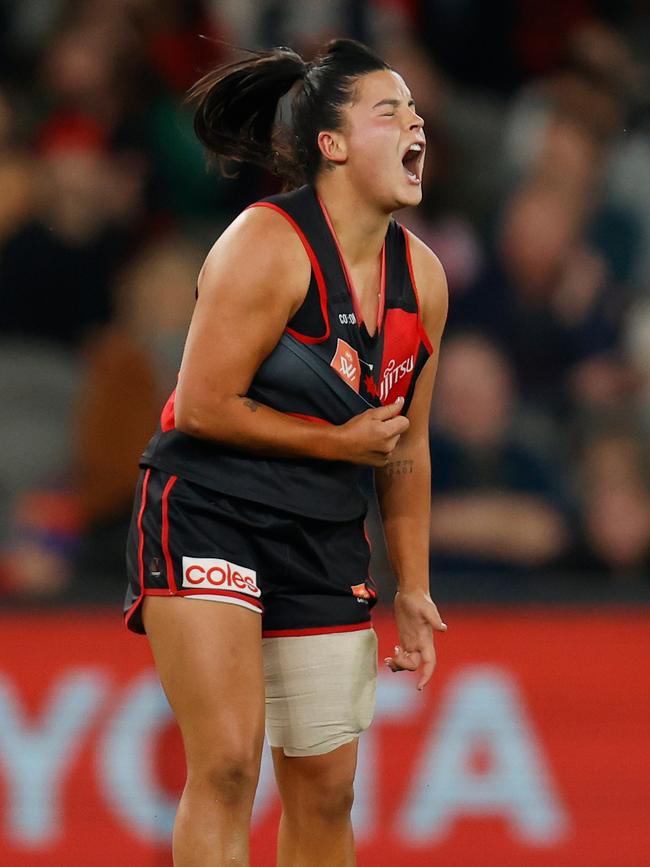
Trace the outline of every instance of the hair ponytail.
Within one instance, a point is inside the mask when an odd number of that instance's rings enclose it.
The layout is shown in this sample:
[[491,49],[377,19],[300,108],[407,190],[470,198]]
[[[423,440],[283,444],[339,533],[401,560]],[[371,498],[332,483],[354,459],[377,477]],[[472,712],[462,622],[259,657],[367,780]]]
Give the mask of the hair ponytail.
[[220,66],[203,76],[189,91],[187,100],[198,103],[193,125],[196,135],[209,152],[218,159],[223,170],[227,161],[249,162],[276,171],[272,142],[273,127],[279,99],[289,91],[296,81],[304,77],[307,67],[303,59],[289,48],[276,48],[265,52],[250,52],[253,56],[247,59]]
[[[284,179],[287,187],[313,181],[322,163],[318,140],[320,130],[340,130],[343,122],[342,108],[353,99],[355,82],[361,75],[391,68],[365,46],[349,38],[331,41],[316,59],[309,65],[291,48],[275,48],[271,50],[250,52],[251,58],[219,66],[201,78],[189,91],[188,100],[197,103],[194,126],[198,138],[211,154],[218,159],[223,172],[228,161],[249,162],[271,171]],[[299,79],[304,84],[292,96],[290,130],[279,130],[275,126],[278,103]]]

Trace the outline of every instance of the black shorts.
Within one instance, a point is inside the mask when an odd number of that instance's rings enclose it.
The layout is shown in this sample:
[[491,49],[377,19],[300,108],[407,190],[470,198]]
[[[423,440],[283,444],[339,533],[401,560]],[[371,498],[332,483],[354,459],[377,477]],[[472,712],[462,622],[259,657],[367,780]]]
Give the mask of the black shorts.
[[198,597],[241,606],[262,614],[263,636],[314,634],[368,628],[371,608],[376,601],[376,591],[369,574],[370,553],[363,518],[339,522],[309,518],[266,505],[220,493],[150,467],[140,474],[127,546],[127,572],[129,581],[124,608],[127,627],[144,634],[141,607],[145,595]]

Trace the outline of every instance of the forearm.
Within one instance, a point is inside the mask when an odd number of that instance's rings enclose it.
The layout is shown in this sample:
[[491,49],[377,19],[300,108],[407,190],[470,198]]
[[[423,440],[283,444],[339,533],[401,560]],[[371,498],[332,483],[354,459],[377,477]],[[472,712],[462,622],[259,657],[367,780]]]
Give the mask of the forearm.
[[430,516],[430,462],[428,444],[424,441],[403,448],[398,447],[394,452],[387,467],[377,470],[375,476],[377,492],[389,557],[395,571],[399,591],[423,590],[429,593],[429,538]]
[[280,457],[305,457],[332,460],[338,459],[336,440],[337,427],[324,422],[320,423],[297,418],[264,405],[248,397],[236,396],[215,401],[213,407],[193,404],[177,399],[177,406],[182,412],[177,412],[176,423],[179,430],[196,437],[213,440],[225,445],[265,455]]

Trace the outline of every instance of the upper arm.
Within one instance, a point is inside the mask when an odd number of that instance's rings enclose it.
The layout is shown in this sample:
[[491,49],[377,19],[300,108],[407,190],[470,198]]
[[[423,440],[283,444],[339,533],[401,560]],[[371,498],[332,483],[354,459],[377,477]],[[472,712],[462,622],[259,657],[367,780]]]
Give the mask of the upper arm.
[[419,298],[422,323],[434,349],[434,355],[437,351],[446,320],[448,307],[448,296],[447,283],[443,267],[439,259],[427,245],[407,229],[414,277]]
[[440,342],[447,316],[448,302],[447,284],[443,268],[437,256],[419,238],[408,232],[413,270],[419,298],[422,324],[432,345],[433,350],[418,377],[408,414],[410,425],[409,430],[403,439],[411,442],[417,438],[428,441],[429,414],[433,387],[437,370]]
[[199,275],[197,302],[190,326],[180,371],[176,397],[176,418],[186,418],[204,408],[214,408],[225,398],[246,393],[259,366],[276,345],[289,321],[304,299],[310,279],[311,265],[299,237],[283,217],[271,209],[253,208],[244,212],[229,226],[210,251]]

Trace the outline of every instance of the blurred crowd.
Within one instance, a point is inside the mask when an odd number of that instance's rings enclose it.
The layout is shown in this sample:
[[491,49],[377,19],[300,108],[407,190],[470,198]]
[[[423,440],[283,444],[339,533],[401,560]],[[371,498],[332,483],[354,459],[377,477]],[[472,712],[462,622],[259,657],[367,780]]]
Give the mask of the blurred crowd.
[[5,0],[0,6],[0,594],[6,598],[113,598],[123,591],[123,546],[139,457],[175,380],[202,258],[224,227],[248,203],[278,190],[276,180],[248,167],[232,180],[207,171],[183,95],[203,70],[232,55],[232,48],[290,44],[307,56],[329,38],[346,34],[370,43],[405,78],[427,123],[428,151],[422,207],[397,217],[437,251],[450,281],[450,312],[431,418],[432,484],[431,555],[434,575],[461,587],[491,576],[512,584],[537,575],[553,583],[567,579],[644,587],[650,581],[650,13],[643,0],[505,0],[501,2],[422,0],[155,0]]

